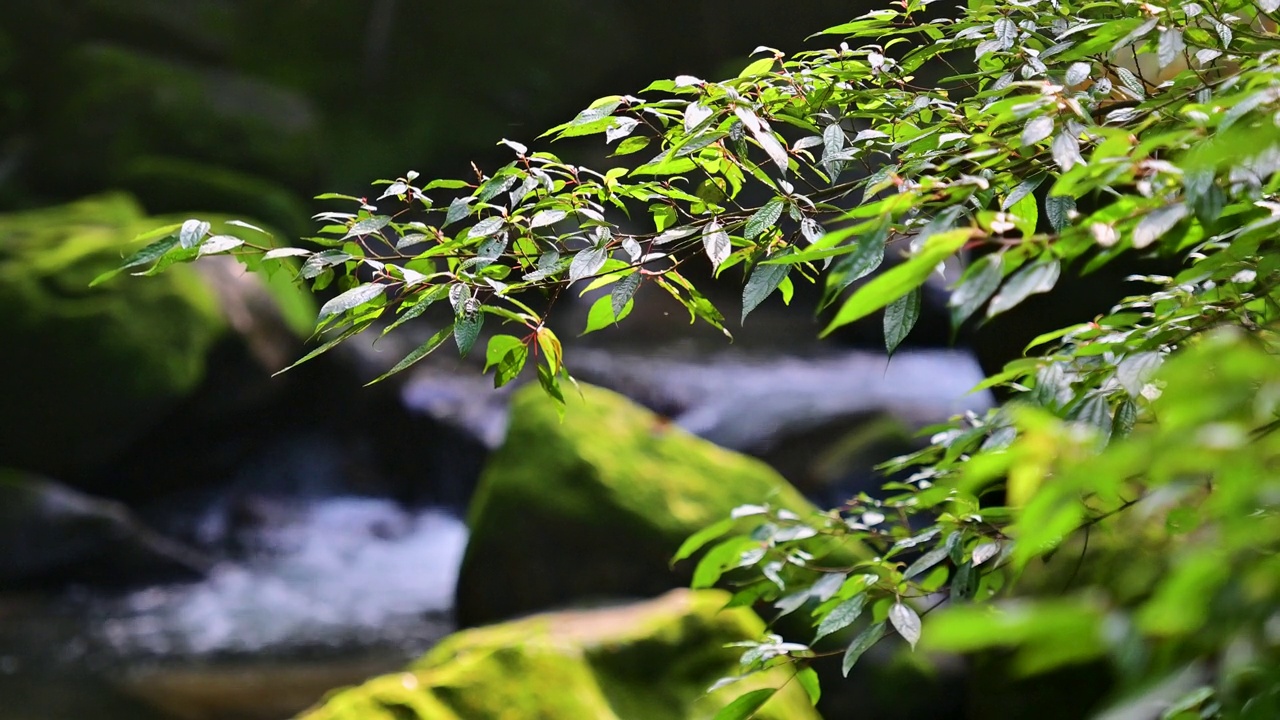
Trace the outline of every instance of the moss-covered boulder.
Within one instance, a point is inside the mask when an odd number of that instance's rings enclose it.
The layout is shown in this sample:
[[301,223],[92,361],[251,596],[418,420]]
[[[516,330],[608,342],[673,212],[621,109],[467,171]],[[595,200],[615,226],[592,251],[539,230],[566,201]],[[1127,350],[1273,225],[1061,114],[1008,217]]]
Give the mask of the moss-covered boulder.
[[0,463],[58,475],[105,462],[132,444],[201,384],[211,350],[225,341],[254,346],[244,354],[261,356],[266,346],[245,333],[257,333],[264,322],[280,327],[277,337],[288,337],[310,310],[307,301],[281,275],[269,291],[255,280],[244,281],[224,267],[177,266],[154,278],[122,278],[91,288],[90,281],[139,247],[132,239],[166,222],[145,216],[135,202],[125,195],[110,195],[45,209],[0,216],[0,337],[5,349],[0,355]]
[[551,400],[536,386],[525,387],[513,396],[507,439],[486,464],[467,517],[471,533],[460,575],[456,602],[458,620],[467,627],[536,611],[602,599],[648,597],[688,582],[689,567],[669,568],[671,556],[689,535],[727,516],[735,506],[766,501],[802,513],[813,509],[800,493],[765,464],[697,438],[620,395],[583,384],[581,396],[569,389],[563,422]]
[[710,718],[737,695],[762,687],[782,688],[754,717],[760,720],[804,720],[818,717],[799,683],[788,682],[791,671],[781,668],[740,681],[707,695],[705,690],[721,677],[736,674],[738,651],[725,644],[759,637],[765,628],[761,620],[746,608],[722,609],[729,596],[724,592],[675,590],[657,599],[614,608],[550,613],[451,635],[409,669],[331,694],[321,705],[301,717],[305,720],[670,720]]

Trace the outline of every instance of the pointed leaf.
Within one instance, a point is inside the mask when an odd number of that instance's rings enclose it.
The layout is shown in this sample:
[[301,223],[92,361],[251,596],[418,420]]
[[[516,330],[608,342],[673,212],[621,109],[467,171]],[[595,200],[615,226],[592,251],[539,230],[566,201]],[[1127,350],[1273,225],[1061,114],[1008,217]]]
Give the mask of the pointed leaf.
[[484,238],[493,235],[499,231],[505,223],[505,218],[498,216],[493,216],[482,220],[468,231],[468,239]]
[[744,238],[753,239],[774,226],[780,217],[784,206],[784,201],[779,198],[775,198],[756,211],[749,219],[744,230]]
[[878,276],[859,289],[847,300],[822,334],[826,336],[835,329],[860,319],[898,299],[920,286],[941,262],[957,252],[971,236],[970,228],[961,228],[933,235],[918,253],[904,262]]
[[917,288],[886,306],[883,321],[883,330],[887,354],[891,356],[914,327],[920,315],[921,303],[921,289]]
[[1062,195],[1053,195],[1045,198],[1045,211],[1051,227],[1056,231],[1060,232],[1069,225],[1072,211],[1076,209],[1076,203],[1073,197]]
[[723,708],[714,716],[713,720],[746,720],[754,715],[777,692],[777,688],[762,688],[747,693],[739,697]]
[[217,235],[210,237],[199,245],[199,256],[212,255],[228,251],[244,245],[244,241],[238,238],[227,235]]
[[183,249],[196,247],[209,231],[211,227],[210,223],[201,221],[196,219],[188,219],[182,224],[178,234],[179,243]]
[[385,373],[366,385],[372,385],[400,372],[419,361],[441,346],[454,332],[454,324],[451,323],[443,328],[420,346],[411,352],[407,356]]
[[1046,262],[1038,262],[1023,268],[1013,274],[991,301],[986,314],[989,318],[1013,308],[1031,295],[1050,291],[1055,285],[1060,275],[1060,264],[1056,259]]
[[1032,145],[1050,136],[1054,129],[1054,121],[1053,117],[1046,115],[1040,115],[1029,120],[1024,128],[1021,138],[1021,142],[1023,146]]
[[364,304],[382,295],[387,289],[387,285],[378,283],[368,283],[356,287],[341,294],[328,301],[321,307],[317,321],[321,321],[331,316],[339,314]]
[[712,264],[713,269],[718,269],[731,252],[731,244],[729,236],[722,228],[718,221],[713,219],[705,227],[702,239],[706,253]]
[[998,288],[1002,279],[1002,254],[992,254],[983,257],[976,261],[973,268],[965,274],[960,283],[953,291],[948,302],[951,312],[951,321],[953,330],[957,329],[990,298]]
[[886,631],[885,622],[878,622],[864,629],[852,642],[844,654],[842,662],[842,674],[846,677],[859,658],[871,647],[883,637]]
[[343,239],[375,233],[388,225],[391,219],[389,216],[378,215],[360,220],[351,225]]
[[934,567],[947,557],[950,549],[944,545],[936,548],[922,555],[903,571],[903,580],[909,580],[922,573]]
[[1002,545],[998,540],[981,544],[974,548],[971,558],[971,562],[974,567],[979,566],[988,561],[1000,553],[1002,549]]
[[1185,204],[1179,203],[1158,209],[1145,215],[1133,231],[1132,244],[1135,249],[1142,249],[1152,244],[1175,226],[1189,213]]
[[921,632],[921,620],[913,608],[899,601],[892,606],[889,611],[889,620],[897,631],[910,645],[913,649],[920,638]]
[[1135,397],[1139,395],[1143,388],[1163,362],[1163,355],[1156,352],[1140,352],[1128,355],[1119,363],[1116,369],[1116,378],[1129,395]]
[[814,639],[815,644],[822,638],[845,628],[854,623],[861,614],[866,600],[866,593],[861,593],[840,603],[830,610],[823,618],[819,624]]
[[638,271],[624,277],[615,284],[611,293],[611,306],[614,317],[620,319],[623,315],[623,309],[633,298],[642,278]]
[[465,312],[456,317],[453,329],[453,334],[461,356],[466,356],[470,351],[479,335],[483,323],[484,313],[478,312]]
[[1023,198],[1035,191],[1045,178],[1046,176],[1042,174],[1031,177],[1025,180],[1013,189],[1001,204],[1001,210],[1006,211]]
[[774,291],[788,274],[791,266],[785,265],[761,265],[757,264],[753,269],[743,291],[743,299],[742,322],[745,323],[746,316]]
[[604,265],[607,259],[607,250],[602,247],[591,247],[579,251],[573,258],[569,268],[570,283],[580,279],[596,275]]
[[562,210],[543,210],[535,214],[529,223],[530,230],[554,224],[562,220],[566,217],[566,212]]

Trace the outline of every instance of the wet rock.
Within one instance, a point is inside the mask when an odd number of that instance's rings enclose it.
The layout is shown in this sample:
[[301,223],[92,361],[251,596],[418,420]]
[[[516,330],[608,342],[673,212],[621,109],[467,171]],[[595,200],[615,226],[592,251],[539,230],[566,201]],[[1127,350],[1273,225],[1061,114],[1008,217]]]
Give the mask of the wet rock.
[[803,513],[814,509],[796,490],[763,463],[703,441],[615,393],[583,384],[581,396],[570,390],[565,393],[568,405],[563,421],[540,387],[528,386],[515,393],[506,441],[488,460],[467,519],[472,532],[460,573],[456,605],[459,624],[469,626],[577,602],[620,597],[650,596],[686,583],[691,567],[671,571],[669,558],[690,534],[725,517],[735,506],[765,501]]
[[146,528],[123,504],[86,495],[50,480],[15,471],[0,469],[0,545],[6,549],[0,556],[0,587],[35,582],[97,581],[115,584],[162,579],[201,577],[214,566],[211,557]]
[[781,687],[778,693],[753,716],[762,720],[804,720],[818,717],[798,683],[785,682],[790,673],[782,668],[765,672],[706,695],[706,689],[720,677],[737,673],[739,651],[725,644],[759,637],[764,630],[763,622],[746,608],[722,609],[729,596],[724,592],[676,590],[654,600],[608,608],[551,613],[454,634],[403,672],[379,677],[362,685],[331,694],[302,720],[496,720],[500,718],[590,718],[602,720],[707,719],[736,696],[760,687]]

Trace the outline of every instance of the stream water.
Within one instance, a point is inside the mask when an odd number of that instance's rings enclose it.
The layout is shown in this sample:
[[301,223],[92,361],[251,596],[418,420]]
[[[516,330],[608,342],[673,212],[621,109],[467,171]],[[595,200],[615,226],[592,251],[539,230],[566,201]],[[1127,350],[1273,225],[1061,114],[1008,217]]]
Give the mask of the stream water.
[[407,510],[386,499],[336,497],[292,502],[281,501],[287,522],[240,532],[236,539],[246,557],[224,560],[201,582],[155,586],[114,597],[75,593],[55,598],[14,598],[0,608],[0,717],[4,720],[136,719],[140,718],[213,719],[283,718],[317,700],[325,690],[400,666],[452,630],[450,615],[458,567],[466,540],[466,526],[453,515],[437,509]]

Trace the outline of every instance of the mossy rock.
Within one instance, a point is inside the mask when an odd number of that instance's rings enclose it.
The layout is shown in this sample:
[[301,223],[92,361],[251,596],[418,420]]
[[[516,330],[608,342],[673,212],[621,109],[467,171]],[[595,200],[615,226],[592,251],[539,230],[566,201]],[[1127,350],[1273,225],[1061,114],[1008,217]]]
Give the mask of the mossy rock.
[[754,717],[760,720],[804,720],[818,718],[800,684],[788,681],[792,671],[782,668],[755,675],[709,694],[705,691],[719,678],[737,673],[738,650],[725,644],[759,637],[765,631],[761,619],[745,608],[722,609],[730,596],[725,592],[676,590],[654,600],[606,609],[555,612],[451,635],[409,669],[331,694],[319,707],[303,715],[304,720],[652,720],[708,719],[737,696],[762,687],[782,688]]
[[690,580],[689,562],[672,569],[669,560],[687,536],[725,517],[738,505],[766,502],[804,514],[814,509],[799,492],[765,464],[697,438],[620,395],[584,384],[580,394],[566,388],[567,408],[562,422],[552,401],[536,385],[523,388],[513,396],[507,439],[488,461],[472,501],[468,521],[471,534],[462,565],[457,594],[457,617],[463,626],[483,624],[531,612],[602,599],[650,597]]
[[[0,216],[0,307],[0,334],[6,349],[0,356],[0,414],[6,430],[0,434],[0,463],[50,473],[95,467],[127,448],[199,386],[205,376],[208,353],[221,342],[236,339],[246,322],[243,313],[224,313],[226,284],[210,280],[195,266],[175,266],[158,276],[146,279],[121,277],[92,289],[88,284],[98,275],[119,265],[121,258],[139,248],[132,239],[165,223],[163,219],[147,218],[133,200],[126,195],[109,195],[39,210]],[[276,308],[299,329],[306,303],[284,278],[272,282]]]

